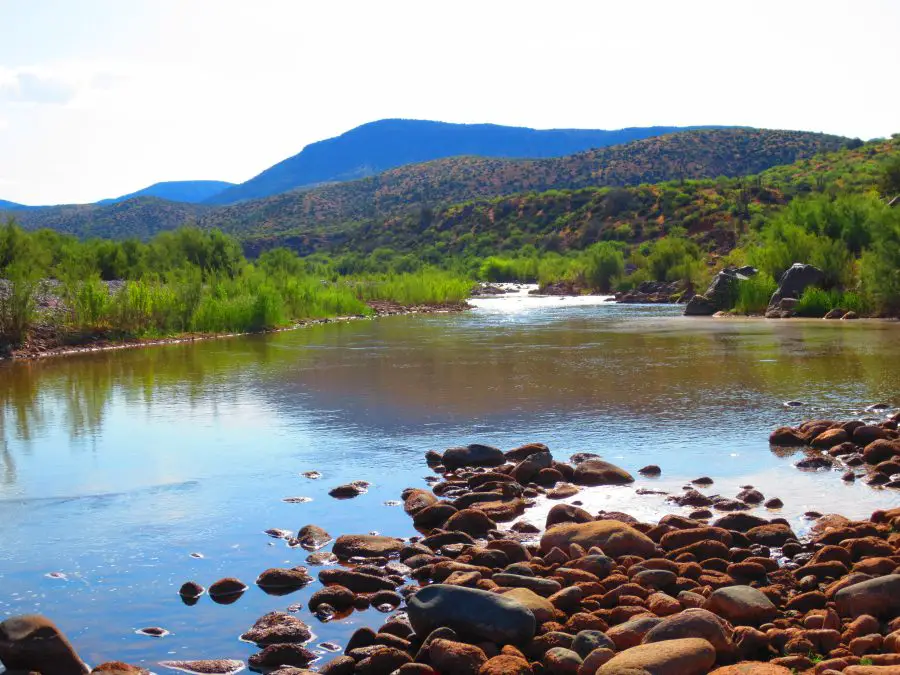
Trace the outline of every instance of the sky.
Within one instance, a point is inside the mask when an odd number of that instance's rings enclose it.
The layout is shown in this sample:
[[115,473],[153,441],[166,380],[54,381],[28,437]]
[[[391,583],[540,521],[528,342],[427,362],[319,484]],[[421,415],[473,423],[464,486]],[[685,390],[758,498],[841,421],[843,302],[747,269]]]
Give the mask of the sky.
[[330,1],[284,0],[0,0],[0,199],[26,204],[83,203],[128,193],[159,181],[210,179],[241,182],[317,140],[332,137],[368,121],[392,117],[552,128],[614,129],[629,126],[718,124],[820,131],[866,139],[900,132],[900,90],[895,77],[900,58],[900,0],[714,0],[613,0],[534,2],[527,0]]

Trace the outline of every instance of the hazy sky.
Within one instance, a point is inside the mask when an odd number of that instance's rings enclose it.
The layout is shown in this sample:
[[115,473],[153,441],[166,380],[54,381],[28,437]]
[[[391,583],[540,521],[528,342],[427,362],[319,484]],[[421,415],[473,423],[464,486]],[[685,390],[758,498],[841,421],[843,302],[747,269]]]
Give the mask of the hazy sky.
[[821,131],[868,138],[900,132],[900,93],[896,70],[900,62],[900,0],[804,1],[768,0],[535,2],[490,0],[324,2],[259,0],[0,0],[0,198],[30,204],[86,202],[127,193],[161,180],[216,179],[240,182],[311,143],[375,119],[394,117],[508,124],[545,128],[615,128],[650,125],[728,124]]

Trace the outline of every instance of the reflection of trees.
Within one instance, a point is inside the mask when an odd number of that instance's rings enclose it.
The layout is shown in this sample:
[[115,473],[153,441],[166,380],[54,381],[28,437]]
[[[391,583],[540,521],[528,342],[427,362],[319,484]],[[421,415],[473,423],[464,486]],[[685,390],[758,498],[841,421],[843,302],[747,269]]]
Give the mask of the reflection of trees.
[[2,463],[2,483],[5,485],[15,485],[17,476],[15,460],[9,451],[5,437],[0,432],[0,463]]
[[271,353],[264,339],[210,341],[155,348],[125,350],[47,359],[30,362],[0,364],[0,439],[22,441],[21,446],[27,449],[30,441],[54,425],[64,426],[71,439],[95,435],[102,430],[105,415],[116,400],[151,411],[155,405],[166,405],[174,401],[195,408],[202,405],[215,409],[222,403],[232,403],[241,397],[241,389],[223,385],[240,372],[267,362]]

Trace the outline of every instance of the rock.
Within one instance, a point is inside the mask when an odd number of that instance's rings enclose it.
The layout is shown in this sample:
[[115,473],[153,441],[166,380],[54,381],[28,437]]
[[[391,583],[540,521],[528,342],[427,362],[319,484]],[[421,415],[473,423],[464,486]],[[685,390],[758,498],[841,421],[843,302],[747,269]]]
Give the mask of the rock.
[[638,473],[645,476],[649,476],[653,477],[660,476],[662,472],[660,467],[656,465],[649,465],[639,469]]
[[480,444],[471,444],[464,447],[451,448],[445,451],[443,458],[443,463],[450,471],[467,466],[501,466],[507,461],[503,452],[497,448]]
[[549,675],[577,675],[579,669],[582,664],[582,660],[581,656],[572,650],[561,647],[556,647],[548,650],[544,655],[543,662]]
[[553,619],[556,610],[553,604],[546,598],[527,588],[519,587],[507,591],[502,594],[505,597],[511,598],[532,612],[538,624],[540,624]]
[[143,668],[117,661],[115,662],[107,662],[94,667],[91,671],[91,675],[150,675],[149,671]]
[[571,504],[557,504],[552,507],[548,513],[545,523],[545,528],[549,528],[562,523],[585,523],[595,521],[594,517],[587,511]]
[[352,591],[345,587],[337,586],[329,586],[318,590],[311,596],[308,602],[308,606],[311,611],[314,611],[321,606],[326,605],[338,610],[348,609],[354,606],[355,596]]
[[613,520],[602,520],[585,523],[559,524],[546,531],[541,539],[540,550],[546,553],[556,547],[567,550],[571,544],[577,544],[586,549],[596,546],[609,556],[636,555],[643,557],[650,557],[656,553],[656,545],[650,538],[637,530],[621,522]]
[[769,303],[770,308],[780,305],[781,301],[786,298],[799,299],[808,287],[820,284],[824,278],[823,272],[814,266],[796,262],[792,267],[786,270],[779,281],[779,286],[772,296]]
[[412,657],[406,652],[393,647],[381,646],[377,646],[368,656],[359,661],[356,665],[354,672],[359,675],[387,675],[412,662]]
[[878,439],[865,446],[862,453],[864,461],[868,464],[876,465],[884,461],[888,461],[896,456],[900,455],[900,445],[897,441],[884,439]]
[[311,524],[305,526],[299,530],[296,539],[297,544],[309,551],[315,551],[323,547],[332,541],[331,535],[322,528]]
[[463,675],[477,675],[480,669],[486,662],[487,658],[483,650],[476,646],[444,639],[436,639],[431,644],[429,650],[430,663],[440,672],[453,673]]
[[482,511],[473,508],[471,509],[464,509],[452,515],[446,522],[444,528],[449,531],[458,531],[463,532],[473,537],[483,537],[490,531],[496,529],[496,523]]
[[615,650],[608,648],[597,648],[585,657],[583,662],[578,671],[578,675],[595,675],[600,666],[604,665],[615,656]]
[[862,615],[870,615],[875,617],[892,619],[900,614],[900,574],[891,574],[861,582],[838,590],[834,597],[838,613],[843,617],[850,617],[855,618]]
[[846,442],[849,440],[849,434],[843,429],[837,428],[835,429],[829,429],[816,436],[810,443],[812,447],[824,449],[828,449]]
[[859,318],[859,316],[856,312],[852,311],[849,311],[841,317],[841,320],[854,320]]
[[713,302],[701,294],[695,294],[690,300],[685,307],[684,316],[711,316],[718,311]]
[[461,635],[503,644],[525,644],[534,636],[536,626],[535,615],[519,602],[511,598],[482,590],[439,584],[424,587],[408,599],[407,613],[417,635],[426,635],[438,627],[449,627]]
[[711,594],[704,605],[704,609],[708,610],[736,625],[758,626],[774,619],[777,614],[777,608],[766,595],[757,589],[749,586],[730,586],[718,589]]
[[212,600],[220,604],[230,604],[237,601],[241,597],[248,587],[239,580],[235,578],[230,577],[221,579],[210,586],[208,592]]
[[434,505],[438,503],[438,498],[430,491],[418,488],[403,492],[404,505],[404,509],[407,514],[414,516],[419,512],[426,508]]
[[573,496],[579,493],[579,488],[569,483],[562,483],[547,492],[546,497],[549,499],[565,499]]
[[201,585],[193,581],[187,581],[179,588],[179,595],[184,599],[195,600],[201,596],[202,596],[205,590]]
[[787,447],[802,446],[806,444],[806,440],[803,434],[799,431],[790,427],[781,427],[770,433],[769,443],[774,446]]
[[368,491],[360,485],[353,483],[340,485],[330,490],[328,494],[334,498],[339,499],[348,499],[356,497]]
[[790,527],[781,523],[771,523],[750,528],[746,533],[747,537],[754,543],[771,547],[780,547],[789,539],[796,539],[796,534],[792,531]]
[[604,648],[615,651],[615,643],[604,632],[597,630],[582,630],[577,633],[572,643],[571,649],[584,658],[597,649]]
[[245,665],[243,661],[220,659],[215,659],[211,660],[198,660],[188,661],[182,660],[162,661],[158,665],[175,670],[200,675],[231,675],[244,669]]
[[736,664],[722,667],[711,672],[710,675],[792,675],[792,670],[783,666],[762,662],[743,662]]
[[302,567],[290,568],[292,569],[280,568],[271,568],[262,572],[255,582],[260,588],[269,593],[278,595],[284,592],[290,592],[303,587],[313,581],[312,577],[308,574],[306,569]]
[[689,609],[679,614],[668,617],[649,631],[643,638],[643,643],[647,644],[690,637],[697,637],[702,638],[710,643],[720,657],[730,655],[734,649],[732,642],[721,621],[715,614],[703,609]]
[[0,664],[5,665],[7,670],[37,671],[44,675],[86,675],[89,669],[80,659],[72,646],[53,622],[40,615],[24,615],[10,618],[0,623]]
[[826,313],[823,318],[827,320],[834,320],[842,318],[846,312],[842,309],[838,308],[834,308]]
[[346,560],[353,557],[371,558],[376,557],[390,557],[400,552],[404,545],[402,540],[390,537],[378,535],[342,535],[336,540],[332,550],[339,559]]
[[635,482],[633,476],[619,467],[599,459],[589,459],[576,465],[573,482],[579,485],[597,486],[602,485],[621,485]]
[[716,651],[707,640],[696,638],[668,640],[652,644],[645,644],[630,648],[618,654],[596,671],[596,675],[706,675],[711,670],[716,658]]
[[511,474],[514,479],[521,484],[524,485],[533,480],[541,470],[550,468],[552,464],[552,455],[548,452],[538,452],[530,455],[516,466]]
[[275,611],[260,617],[249,630],[242,635],[240,639],[255,643],[259,646],[281,643],[304,643],[310,640],[312,636],[308,626],[298,618],[289,614]]
[[502,654],[490,659],[483,664],[478,672],[478,675],[532,675],[533,671],[527,660],[514,656]]

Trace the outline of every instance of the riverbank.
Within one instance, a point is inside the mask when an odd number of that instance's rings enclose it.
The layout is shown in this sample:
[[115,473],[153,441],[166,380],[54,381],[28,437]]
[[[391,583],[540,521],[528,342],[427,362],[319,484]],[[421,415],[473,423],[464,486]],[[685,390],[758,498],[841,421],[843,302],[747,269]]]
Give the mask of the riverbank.
[[[302,320],[288,327],[244,332],[222,333],[189,333],[159,338],[140,338],[129,336],[116,336],[108,332],[95,332],[74,336],[70,334],[64,335],[47,325],[35,327],[24,344],[8,353],[0,353],[0,360],[31,360],[50,357],[72,355],[91,352],[121,350],[231,338],[255,334],[275,333],[295,330],[315,325],[371,319],[382,317],[417,314],[431,314],[461,312],[472,308],[467,302],[458,302],[408,305],[387,301],[371,301],[366,303],[373,312],[369,315],[353,315]],[[61,337],[71,341],[61,344]]]
[[[633,474],[590,453],[578,453],[561,462],[544,443],[532,443],[506,451],[480,443],[425,454],[429,487],[404,489],[398,502],[422,536],[403,539],[377,534],[332,534],[311,523],[296,532],[267,529],[266,534],[290,549],[304,551],[322,586],[309,597],[305,611],[299,604],[263,615],[239,637],[260,649],[246,660],[251,670],[286,675],[331,674],[364,675],[466,673],[481,675],[613,675],[624,671],[706,675],[764,674],[869,675],[897,672],[900,653],[900,508],[877,510],[861,520],[808,511],[808,529],[800,533],[778,514],[782,504],[747,485],[733,498],[717,495],[715,478],[698,475],[681,494],[670,495],[671,512],[653,522],[616,510],[591,514],[580,506],[591,494],[654,481],[665,469],[649,464]],[[0,624],[0,657],[10,669],[39,670],[47,663],[68,664],[73,675],[86,674],[76,650],[47,618],[16,617]],[[189,608],[208,600],[225,606],[238,602],[250,588],[242,580],[226,576],[208,586],[186,579],[177,592]],[[372,607],[390,616],[379,625],[363,622],[342,645],[327,643],[311,649],[315,624],[342,621]],[[262,570],[254,584],[267,594],[284,597],[316,582],[308,566]],[[236,673],[246,663],[209,654],[207,659],[161,661],[159,667],[191,673]],[[896,414],[866,428],[847,421],[861,441],[874,435],[896,441]],[[348,498],[366,491],[362,481],[332,488],[331,495]],[[148,673],[143,669],[113,661],[91,672]],[[542,523],[525,516],[529,510],[551,503]],[[165,626],[147,626],[137,633],[167,639]]]

